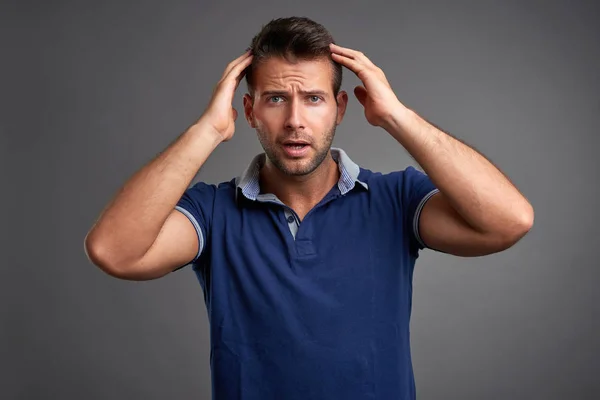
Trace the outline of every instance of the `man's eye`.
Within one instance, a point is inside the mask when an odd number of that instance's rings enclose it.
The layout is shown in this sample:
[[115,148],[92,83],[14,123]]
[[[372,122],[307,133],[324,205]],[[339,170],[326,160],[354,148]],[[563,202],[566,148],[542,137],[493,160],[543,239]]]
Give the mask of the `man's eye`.
[[312,102],[316,103],[317,102],[321,99],[320,98],[319,96],[310,96],[309,98],[311,101]]
[[281,97],[282,96],[273,96],[268,99],[272,102],[278,102],[279,99],[280,101]]

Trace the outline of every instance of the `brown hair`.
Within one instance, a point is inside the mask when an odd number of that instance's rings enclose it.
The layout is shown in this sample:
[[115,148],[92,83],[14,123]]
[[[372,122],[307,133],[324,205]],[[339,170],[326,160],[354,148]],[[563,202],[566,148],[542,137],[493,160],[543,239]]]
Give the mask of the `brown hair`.
[[306,17],[275,18],[262,27],[261,31],[253,38],[249,47],[254,57],[251,65],[246,68],[246,81],[249,93],[253,96],[253,69],[263,61],[272,57],[281,57],[290,62],[294,62],[299,59],[304,60],[313,60],[325,56],[330,58],[333,70],[333,92],[336,97],[342,84],[342,66],[331,59],[330,54],[329,44],[335,42],[332,36],[324,26]]

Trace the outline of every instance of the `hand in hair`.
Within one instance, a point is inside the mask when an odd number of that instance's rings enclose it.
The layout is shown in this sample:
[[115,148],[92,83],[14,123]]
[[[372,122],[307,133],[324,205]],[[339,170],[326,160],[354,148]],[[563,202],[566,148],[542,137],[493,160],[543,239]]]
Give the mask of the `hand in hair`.
[[244,76],[246,68],[251,64],[253,56],[249,50],[244,54],[232,61],[227,65],[221,78],[213,91],[212,97],[201,119],[207,123],[222,137],[223,141],[227,141],[232,138],[235,130],[235,121],[239,113],[232,106],[234,94]]
[[388,119],[399,106],[403,107],[393,91],[383,71],[369,60],[362,52],[331,44],[330,46],[332,59],[354,72],[362,82],[364,86],[357,86],[354,90],[355,95],[364,108],[366,119],[371,125],[383,127]]

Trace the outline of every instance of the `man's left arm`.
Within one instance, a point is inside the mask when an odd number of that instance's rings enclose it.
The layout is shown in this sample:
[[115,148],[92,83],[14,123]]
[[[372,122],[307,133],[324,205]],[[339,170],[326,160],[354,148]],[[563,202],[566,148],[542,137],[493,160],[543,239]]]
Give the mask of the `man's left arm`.
[[532,206],[501,171],[475,150],[432,125],[401,103],[393,92],[382,70],[373,64],[363,53],[338,46],[331,45],[332,59],[352,70],[364,84],[355,88],[354,93],[364,108],[368,122],[387,131],[414,157],[440,192],[429,199],[421,211],[419,223],[419,233],[422,240],[428,247],[451,254],[463,256],[477,256],[494,253],[507,249],[523,237],[532,228],[534,215]]
[[532,206],[503,173],[482,155],[475,150],[429,123],[416,113],[399,104],[382,125],[418,162],[439,191],[425,203],[420,215],[419,230],[422,241],[430,248],[461,256],[478,256],[502,251],[513,245],[531,229],[534,215]]

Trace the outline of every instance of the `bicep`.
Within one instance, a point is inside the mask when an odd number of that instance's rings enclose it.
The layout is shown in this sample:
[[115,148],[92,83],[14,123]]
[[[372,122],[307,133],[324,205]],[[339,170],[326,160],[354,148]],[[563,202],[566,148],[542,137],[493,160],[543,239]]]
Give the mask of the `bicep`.
[[418,224],[419,234],[426,247],[442,252],[458,256],[469,257],[482,256],[500,251],[505,247],[496,237],[484,234],[472,228],[450,204],[442,192],[438,192],[425,203],[420,215]]
[[189,264],[198,254],[200,244],[196,229],[188,217],[178,210],[173,210],[163,225],[155,241],[143,257],[134,265],[129,279],[136,280],[144,280],[155,279],[163,276],[182,266]]

